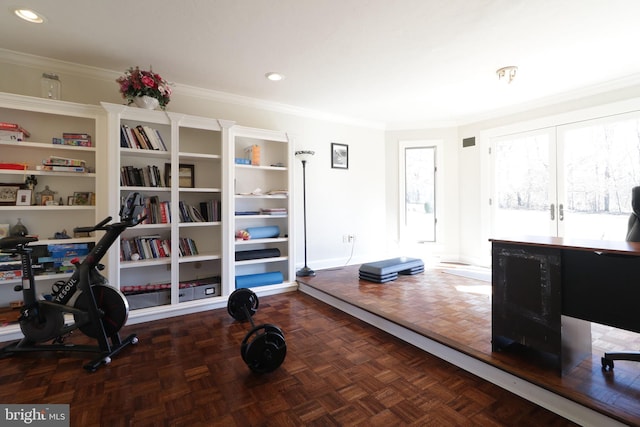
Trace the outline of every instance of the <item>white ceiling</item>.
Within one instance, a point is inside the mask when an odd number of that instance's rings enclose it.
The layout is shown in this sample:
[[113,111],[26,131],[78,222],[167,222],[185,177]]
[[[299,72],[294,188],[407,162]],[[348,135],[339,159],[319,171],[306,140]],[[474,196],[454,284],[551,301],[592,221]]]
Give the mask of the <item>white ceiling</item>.
[[[616,83],[640,82],[640,0],[167,0],[15,0],[0,11],[0,48],[121,72],[133,65],[151,66],[169,81],[397,127],[412,123],[464,123],[511,106],[536,105],[559,98],[604,89]],[[44,25],[29,24],[13,17],[9,6],[32,7],[48,19]],[[519,66],[516,81],[510,85],[499,84],[495,69],[508,65]],[[278,83],[267,81],[263,75],[271,70],[286,74],[286,79]]]

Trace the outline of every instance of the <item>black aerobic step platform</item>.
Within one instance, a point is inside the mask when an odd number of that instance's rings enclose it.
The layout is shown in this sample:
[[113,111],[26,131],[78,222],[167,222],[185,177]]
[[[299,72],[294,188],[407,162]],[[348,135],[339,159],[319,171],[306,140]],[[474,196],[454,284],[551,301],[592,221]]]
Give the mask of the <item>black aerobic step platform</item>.
[[359,279],[380,283],[385,283],[397,279],[398,274],[407,275],[412,275],[424,272],[424,264],[422,260],[414,258],[404,257],[399,257],[391,259],[364,264],[359,269]]

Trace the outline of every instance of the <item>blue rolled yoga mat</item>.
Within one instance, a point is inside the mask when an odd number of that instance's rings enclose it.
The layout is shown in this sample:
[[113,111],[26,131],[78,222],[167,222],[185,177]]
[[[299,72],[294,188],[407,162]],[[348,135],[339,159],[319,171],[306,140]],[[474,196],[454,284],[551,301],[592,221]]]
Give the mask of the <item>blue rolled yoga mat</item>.
[[268,272],[266,273],[251,274],[236,276],[235,280],[236,288],[247,288],[283,283],[283,276],[281,272]]
[[251,239],[272,238],[280,236],[280,230],[279,226],[275,225],[273,226],[250,227],[245,230],[249,233]]

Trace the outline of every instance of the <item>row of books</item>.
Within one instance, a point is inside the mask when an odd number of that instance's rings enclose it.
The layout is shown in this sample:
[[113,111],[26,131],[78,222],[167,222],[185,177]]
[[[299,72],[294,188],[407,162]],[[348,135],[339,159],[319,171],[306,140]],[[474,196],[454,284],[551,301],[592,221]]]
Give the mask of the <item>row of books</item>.
[[204,222],[206,221],[199,210],[199,209],[192,205],[185,203],[181,201],[179,203],[179,214],[180,222]]
[[200,202],[200,212],[204,218],[205,221],[214,222],[221,221],[221,200],[210,200],[205,202]]
[[189,256],[198,255],[198,251],[194,240],[190,238],[179,238],[179,246],[180,256]]
[[122,124],[121,129],[121,141],[120,146],[124,148],[143,149],[152,150],[167,151],[167,147],[159,131],[146,125],[139,125],[131,127],[125,124]]
[[164,178],[159,168],[154,165],[148,165],[143,167],[127,166],[121,166],[121,177],[120,182],[121,186],[131,186],[154,187],[166,187]]
[[144,215],[146,215],[146,219],[141,223],[146,224],[167,224],[171,222],[171,215],[170,202],[166,201],[160,201],[158,196],[144,197]]
[[132,238],[121,238],[121,261],[125,261],[164,258],[171,256],[171,243],[169,239],[163,239],[158,235],[154,235],[150,236],[140,236]]
[[[171,243],[170,239],[164,239],[158,235],[140,236],[132,238],[121,238],[121,261],[134,261],[152,259],[166,258],[171,256]],[[179,248],[180,256],[190,256],[198,254],[198,250],[194,240],[190,238],[179,238]]]
[[[179,217],[181,222],[213,222],[221,220],[221,202],[218,200],[209,200],[211,201],[199,202],[200,210],[195,206],[187,204],[181,201],[179,203],[180,215]],[[168,201],[161,201],[158,196],[150,196],[144,198],[144,214],[147,218],[141,223],[146,224],[167,224],[171,222],[171,203]]]

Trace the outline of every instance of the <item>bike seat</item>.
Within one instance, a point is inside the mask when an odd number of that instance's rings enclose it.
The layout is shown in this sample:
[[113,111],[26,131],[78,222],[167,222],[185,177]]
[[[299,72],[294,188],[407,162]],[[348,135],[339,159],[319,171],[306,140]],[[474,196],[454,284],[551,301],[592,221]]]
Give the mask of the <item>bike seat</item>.
[[10,249],[15,248],[20,245],[23,245],[27,243],[37,241],[38,239],[37,237],[29,236],[8,236],[0,239],[0,249]]

